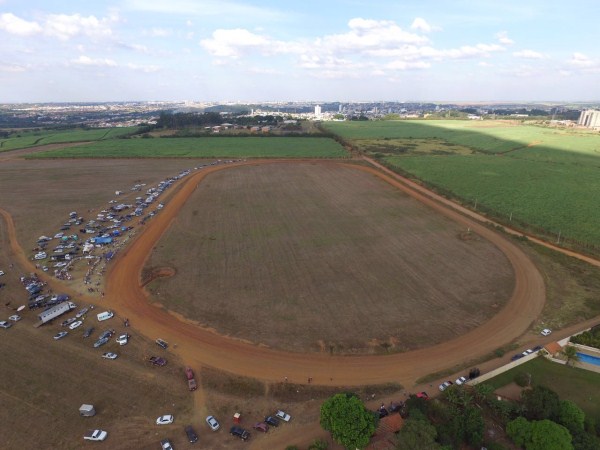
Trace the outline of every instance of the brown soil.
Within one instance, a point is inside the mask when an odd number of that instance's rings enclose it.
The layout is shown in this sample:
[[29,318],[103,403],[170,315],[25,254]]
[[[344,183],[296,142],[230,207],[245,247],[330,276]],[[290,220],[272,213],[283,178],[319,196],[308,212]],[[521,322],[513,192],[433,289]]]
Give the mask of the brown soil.
[[173,266],[178,270],[175,277],[156,281],[147,287],[154,301],[221,334],[273,348],[299,352],[324,352],[328,354],[392,353],[428,347],[466,333],[490,319],[512,294],[514,277],[509,262],[498,249],[484,239],[457,240],[462,226],[435,212],[371,174],[336,164],[294,163],[242,167],[213,174],[200,184],[153,251],[147,267]]
[[[106,303],[127,317],[149,336],[161,336],[177,345],[177,353],[185,360],[199,366],[206,365],[230,372],[270,381],[277,381],[287,376],[291,382],[303,383],[310,375],[316,384],[358,385],[383,383],[395,380],[405,386],[412,386],[418,378],[485,355],[524,333],[539,314],[544,304],[545,292],[542,277],[526,255],[514,244],[499,234],[419,193],[375,169],[349,164],[341,165],[373,174],[408,193],[422,202],[495,244],[509,259],[515,274],[515,287],[511,298],[498,314],[481,326],[459,337],[426,349],[384,356],[329,356],[317,354],[293,354],[268,349],[221,336],[149,303],[139,283],[141,270],[154,245],[162,236],[196,187],[208,174],[234,166],[217,166],[188,177],[160,214],[146,226],[129,248],[119,254],[108,274]],[[247,165],[278,163],[271,161],[250,161],[242,164]]]
[[176,273],[176,269],[169,267],[161,267],[157,268],[152,268],[146,269],[142,272],[141,283],[142,287],[159,278],[164,278],[173,277]]

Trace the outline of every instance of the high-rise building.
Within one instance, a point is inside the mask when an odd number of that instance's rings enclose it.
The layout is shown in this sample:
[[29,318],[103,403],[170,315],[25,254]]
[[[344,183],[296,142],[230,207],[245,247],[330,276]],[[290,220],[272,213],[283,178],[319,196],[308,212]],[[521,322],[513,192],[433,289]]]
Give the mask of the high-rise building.
[[587,109],[589,110],[583,110],[581,113],[577,124],[584,127],[593,128],[600,128],[600,110]]
[[316,119],[321,117],[321,107],[320,105],[316,105],[314,111]]

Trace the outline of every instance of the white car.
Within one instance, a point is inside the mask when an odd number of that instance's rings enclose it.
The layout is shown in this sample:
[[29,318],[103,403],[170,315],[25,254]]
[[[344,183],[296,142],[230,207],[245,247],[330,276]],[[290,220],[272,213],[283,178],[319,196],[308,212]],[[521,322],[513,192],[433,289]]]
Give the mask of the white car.
[[4,271],[0,270],[0,276],[4,275],[6,273]]
[[102,430],[96,429],[98,430],[93,430],[87,431],[89,432],[84,435],[84,440],[97,441],[103,441],[107,436],[107,432]]
[[439,385],[439,390],[443,392],[444,391],[453,384],[451,381],[446,381]]
[[8,329],[13,325],[9,322],[5,321],[0,321],[0,328]]
[[61,331],[54,336],[54,340],[59,340],[63,338],[68,335],[68,332],[66,331]]
[[283,411],[282,410],[278,410],[275,414],[276,417],[284,421],[284,422],[288,422],[291,420],[291,416]]
[[85,315],[88,311],[89,310],[86,306],[85,308],[83,308],[76,314],[76,318],[80,318]]
[[122,346],[127,344],[128,343],[129,335],[127,334],[122,334],[124,335],[120,335],[116,340],[117,343]]
[[76,321],[72,323],[69,326],[70,329],[73,330],[77,328],[82,325],[83,322],[81,321]]
[[19,315],[13,315],[8,318],[8,319],[12,321],[16,322],[22,319],[21,318]]
[[206,418],[207,425],[208,424],[212,431],[216,431],[220,428],[220,424],[219,423],[214,417],[214,416],[211,415]]
[[173,448],[171,442],[167,439],[161,440],[161,443],[162,450],[173,450]]
[[41,260],[46,258],[47,257],[47,253],[45,252],[39,252],[34,255],[34,259],[37,260]]
[[174,419],[174,416],[172,415],[165,415],[158,417],[156,420],[156,424],[159,425],[164,425],[173,423]]
[[113,360],[117,358],[119,356],[116,354],[111,352],[107,352],[107,353],[102,354],[102,358]]
[[110,311],[107,311],[97,314],[97,320],[100,321],[104,321],[109,319],[113,317],[113,312],[109,310]]
[[455,384],[457,385],[461,385],[467,382],[468,381],[466,377],[462,376],[455,380]]
[[549,336],[550,335],[552,331],[549,329],[544,329],[541,331],[541,335],[545,336]]

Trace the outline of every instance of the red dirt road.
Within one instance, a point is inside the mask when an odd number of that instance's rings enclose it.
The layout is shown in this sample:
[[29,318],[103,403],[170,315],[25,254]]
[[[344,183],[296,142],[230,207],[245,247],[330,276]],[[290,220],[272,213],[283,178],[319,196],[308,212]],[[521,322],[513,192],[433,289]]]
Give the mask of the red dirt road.
[[280,381],[287,376],[290,382],[303,383],[310,376],[315,384],[340,385],[354,385],[375,384],[394,381],[411,387],[418,378],[485,355],[523,334],[541,311],[545,301],[545,288],[541,275],[526,255],[507,239],[476,222],[420,193],[415,192],[396,180],[375,169],[346,163],[318,161],[319,164],[340,164],[377,176],[495,244],[509,259],[515,274],[515,290],[506,305],[497,315],[480,327],[462,336],[427,349],[382,356],[338,356],[290,353],[273,350],[219,335],[192,322],[149,303],[146,293],[140,286],[140,273],[149,254],[199,183],[211,173],[244,165],[273,164],[279,161],[252,161],[243,163],[212,167],[192,175],[183,181],[180,190],[174,193],[162,212],[150,221],[126,250],[118,255],[107,275],[105,304],[129,319],[140,330],[149,337],[160,337],[174,344],[174,351],[190,364],[199,366],[206,365],[230,372],[269,381]]

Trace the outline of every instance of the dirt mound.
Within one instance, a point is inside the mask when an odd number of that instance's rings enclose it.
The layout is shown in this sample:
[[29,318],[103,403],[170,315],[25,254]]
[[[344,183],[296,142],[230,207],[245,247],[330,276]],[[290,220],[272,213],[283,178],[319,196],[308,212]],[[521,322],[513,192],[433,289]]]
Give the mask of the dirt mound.
[[142,288],[154,280],[158,278],[162,278],[171,277],[176,275],[176,270],[171,267],[159,267],[155,268],[147,268],[142,271],[141,283]]

